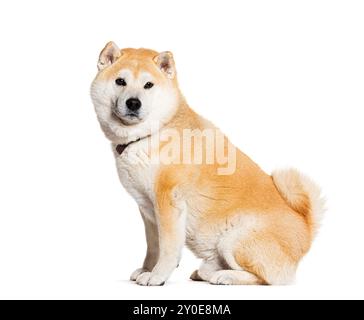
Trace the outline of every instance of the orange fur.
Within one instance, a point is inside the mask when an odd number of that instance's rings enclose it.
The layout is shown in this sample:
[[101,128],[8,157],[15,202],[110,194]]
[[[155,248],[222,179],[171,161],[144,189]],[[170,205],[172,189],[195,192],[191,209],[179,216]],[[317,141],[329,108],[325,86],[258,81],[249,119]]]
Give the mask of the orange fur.
[[[272,177],[263,172],[249,157],[238,150],[237,157],[237,170],[235,174],[228,176],[216,175],[217,165],[167,165],[160,168],[159,176],[156,182],[156,195],[160,206],[164,207],[162,211],[167,213],[170,203],[167,199],[176,188],[183,188],[184,199],[190,208],[194,208],[200,212],[198,223],[201,230],[225,223],[229,219],[236,215],[254,214],[264,227],[251,233],[247,240],[241,240],[235,253],[235,257],[239,265],[244,269],[254,274],[265,283],[283,283],[285,278],[281,272],[285,272],[285,267],[295,270],[300,259],[309,249],[311,242],[312,225],[310,215],[310,205],[308,196],[302,193],[302,201],[290,207],[287,201],[277,189]],[[205,123],[190,109],[182,103],[178,112],[167,126],[173,128],[184,128],[201,129]],[[168,215],[160,218],[170,223]]]
[[133,73],[134,77],[138,77],[141,72],[149,72],[156,79],[161,83],[163,83],[167,81],[154,62],[154,58],[158,56],[158,52],[152,50],[146,49],[137,49],[127,48],[120,51],[120,57],[116,61],[116,62],[109,67],[101,71],[98,77],[101,80],[108,80],[116,78],[116,76],[121,69],[130,69]]
[[[318,226],[323,204],[318,187],[310,180],[293,170],[275,172],[272,176],[268,175],[244,153],[236,148],[236,171],[229,175],[217,175],[220,164],[215,160],[214,164],[201,163],[181,164],[183,147],[178,146],[181,152],[175,155],[177,161],[169,164],[159,164],[156,176],[153,181],[153,193],[145,202],[155,204],[149,210],[154,211],[158,229],[160,254],[158,262],[150,273],[139,274],[140,268],[132,278],[142,285],[161,285],[168,277],[177,262],[178,253],[185,240],[185,226],[187,235],[187,243],[194,253],[204,260],[206,264],[201,271],[193,274],[194,279],[203,279],[216,284],[285,284],[292,280],[299,261],[308,251]],[[218,130],[215,126],[191,110],[179,89],[175,74],[173,57],[169,52],[161,57],[156,51],[145,49],[124,49],[120,51],[113,43],[109,43],[100,55],[101,69],[95,81],[114,81],[121,69],[130,69],[136,79],[143,71],[151,74],[158,85],[169,88],[171,84],[178,95],[178,107],[161,130],[165,132],[169,129],[177,130],[181,137],[183,129],[198,130],[211,129]],[[193,155],[199,145],[205,147],[209,141],[200,135],[191,144],[189,153]],[[150,159],[153,153],[161,151],[169,143],[180,143],[180,141],[163,141],[151,151],[151,143],[146,151]],[[162,63],[167,54],[168,63],[173,63],[172,73],[164,72]],[[225,135],[225,154],[229,156],[228,149],[231,145]],[[103,62],[108,60],[113,62],[105,68]],[[145,133],[145,139],[151,141],[150,137]],[[111,129],[104,125],[106,131]]]

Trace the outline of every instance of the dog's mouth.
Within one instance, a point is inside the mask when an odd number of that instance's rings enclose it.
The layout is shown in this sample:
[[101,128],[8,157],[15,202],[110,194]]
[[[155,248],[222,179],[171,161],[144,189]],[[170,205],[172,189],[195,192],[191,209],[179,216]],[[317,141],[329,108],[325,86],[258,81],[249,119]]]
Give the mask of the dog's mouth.
[[134,118],[136,118],[140,120],[139,114],[133,113],[127,113],[125,116],[125,117],[133,119]]
[[120,114],[116,108],[112,108],[113,117],[118,120],[124,125],[131,125],[139,123],[143,120],[139,113],[129,112],[124,115]]

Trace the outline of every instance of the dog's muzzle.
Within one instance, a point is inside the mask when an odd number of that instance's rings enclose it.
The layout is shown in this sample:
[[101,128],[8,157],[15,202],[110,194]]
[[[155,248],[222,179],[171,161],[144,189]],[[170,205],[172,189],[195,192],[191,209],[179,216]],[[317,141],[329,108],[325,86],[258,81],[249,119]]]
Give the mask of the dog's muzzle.
[[112,109],[113,114],[124,124],[126,125],[130,125],[138,123],[142,120],[140,113],[140,110],[142,106],[142,104],[140,100],[136,98],[129,98],[125,103],[125,107],[119,107],[119,103],[118,100],[113,104]]

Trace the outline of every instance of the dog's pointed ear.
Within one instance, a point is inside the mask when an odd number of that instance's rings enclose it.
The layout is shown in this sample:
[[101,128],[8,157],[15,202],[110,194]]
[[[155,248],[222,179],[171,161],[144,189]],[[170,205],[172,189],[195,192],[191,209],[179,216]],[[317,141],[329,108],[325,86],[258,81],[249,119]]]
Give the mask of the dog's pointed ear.
[[112,42],[108,42],[100,54],[99,59],[97,66],[99,70],[100,71],[104,69],[114,63],[121,55],[121,51],[115,43],[111,41]]
[[157,55],[154,59],[155,62],[160,70],[166,74],[169,79],[174,79],[176,75],[176,70],[173,55],[171,52],[167,51],[168,52],[163,52]]

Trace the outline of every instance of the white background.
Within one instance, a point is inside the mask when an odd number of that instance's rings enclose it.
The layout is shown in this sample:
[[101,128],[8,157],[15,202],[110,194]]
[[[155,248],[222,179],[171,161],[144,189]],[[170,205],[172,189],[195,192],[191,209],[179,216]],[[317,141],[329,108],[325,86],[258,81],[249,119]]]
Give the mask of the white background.
[[[364,242],[363,170],[364,46],[364,6],[362,1],[309,0],[303,1],[161,1],[106,1],[13,1],[0,1],[0,164],[0,298],[109,298],[113,299],[152,298],[160,299],[197,298],[229,299],[272,298],[363,298]],[[89,86],[96,73],[96,65],[99,52],[108,40],[115,40],[120,47],[146,47],[174,52],[182,90],[193,108],[214,122],[230,136],[233,142],[269,172],[274,168],[288,165],[296,167],[309,174],[321,185],[328,200],[328,212],[319,236],[298,270],[296,284],[288,287],[219,287],[189,281],[188,276],[200,264],[186,248],[181,265],[165,287],[155,288],[140,287],[127,281],[131,272],[142,264],[145,249],[143,225],[134,201],[128,196],[119,183],[110,146],[99,128],[89,95]]]

